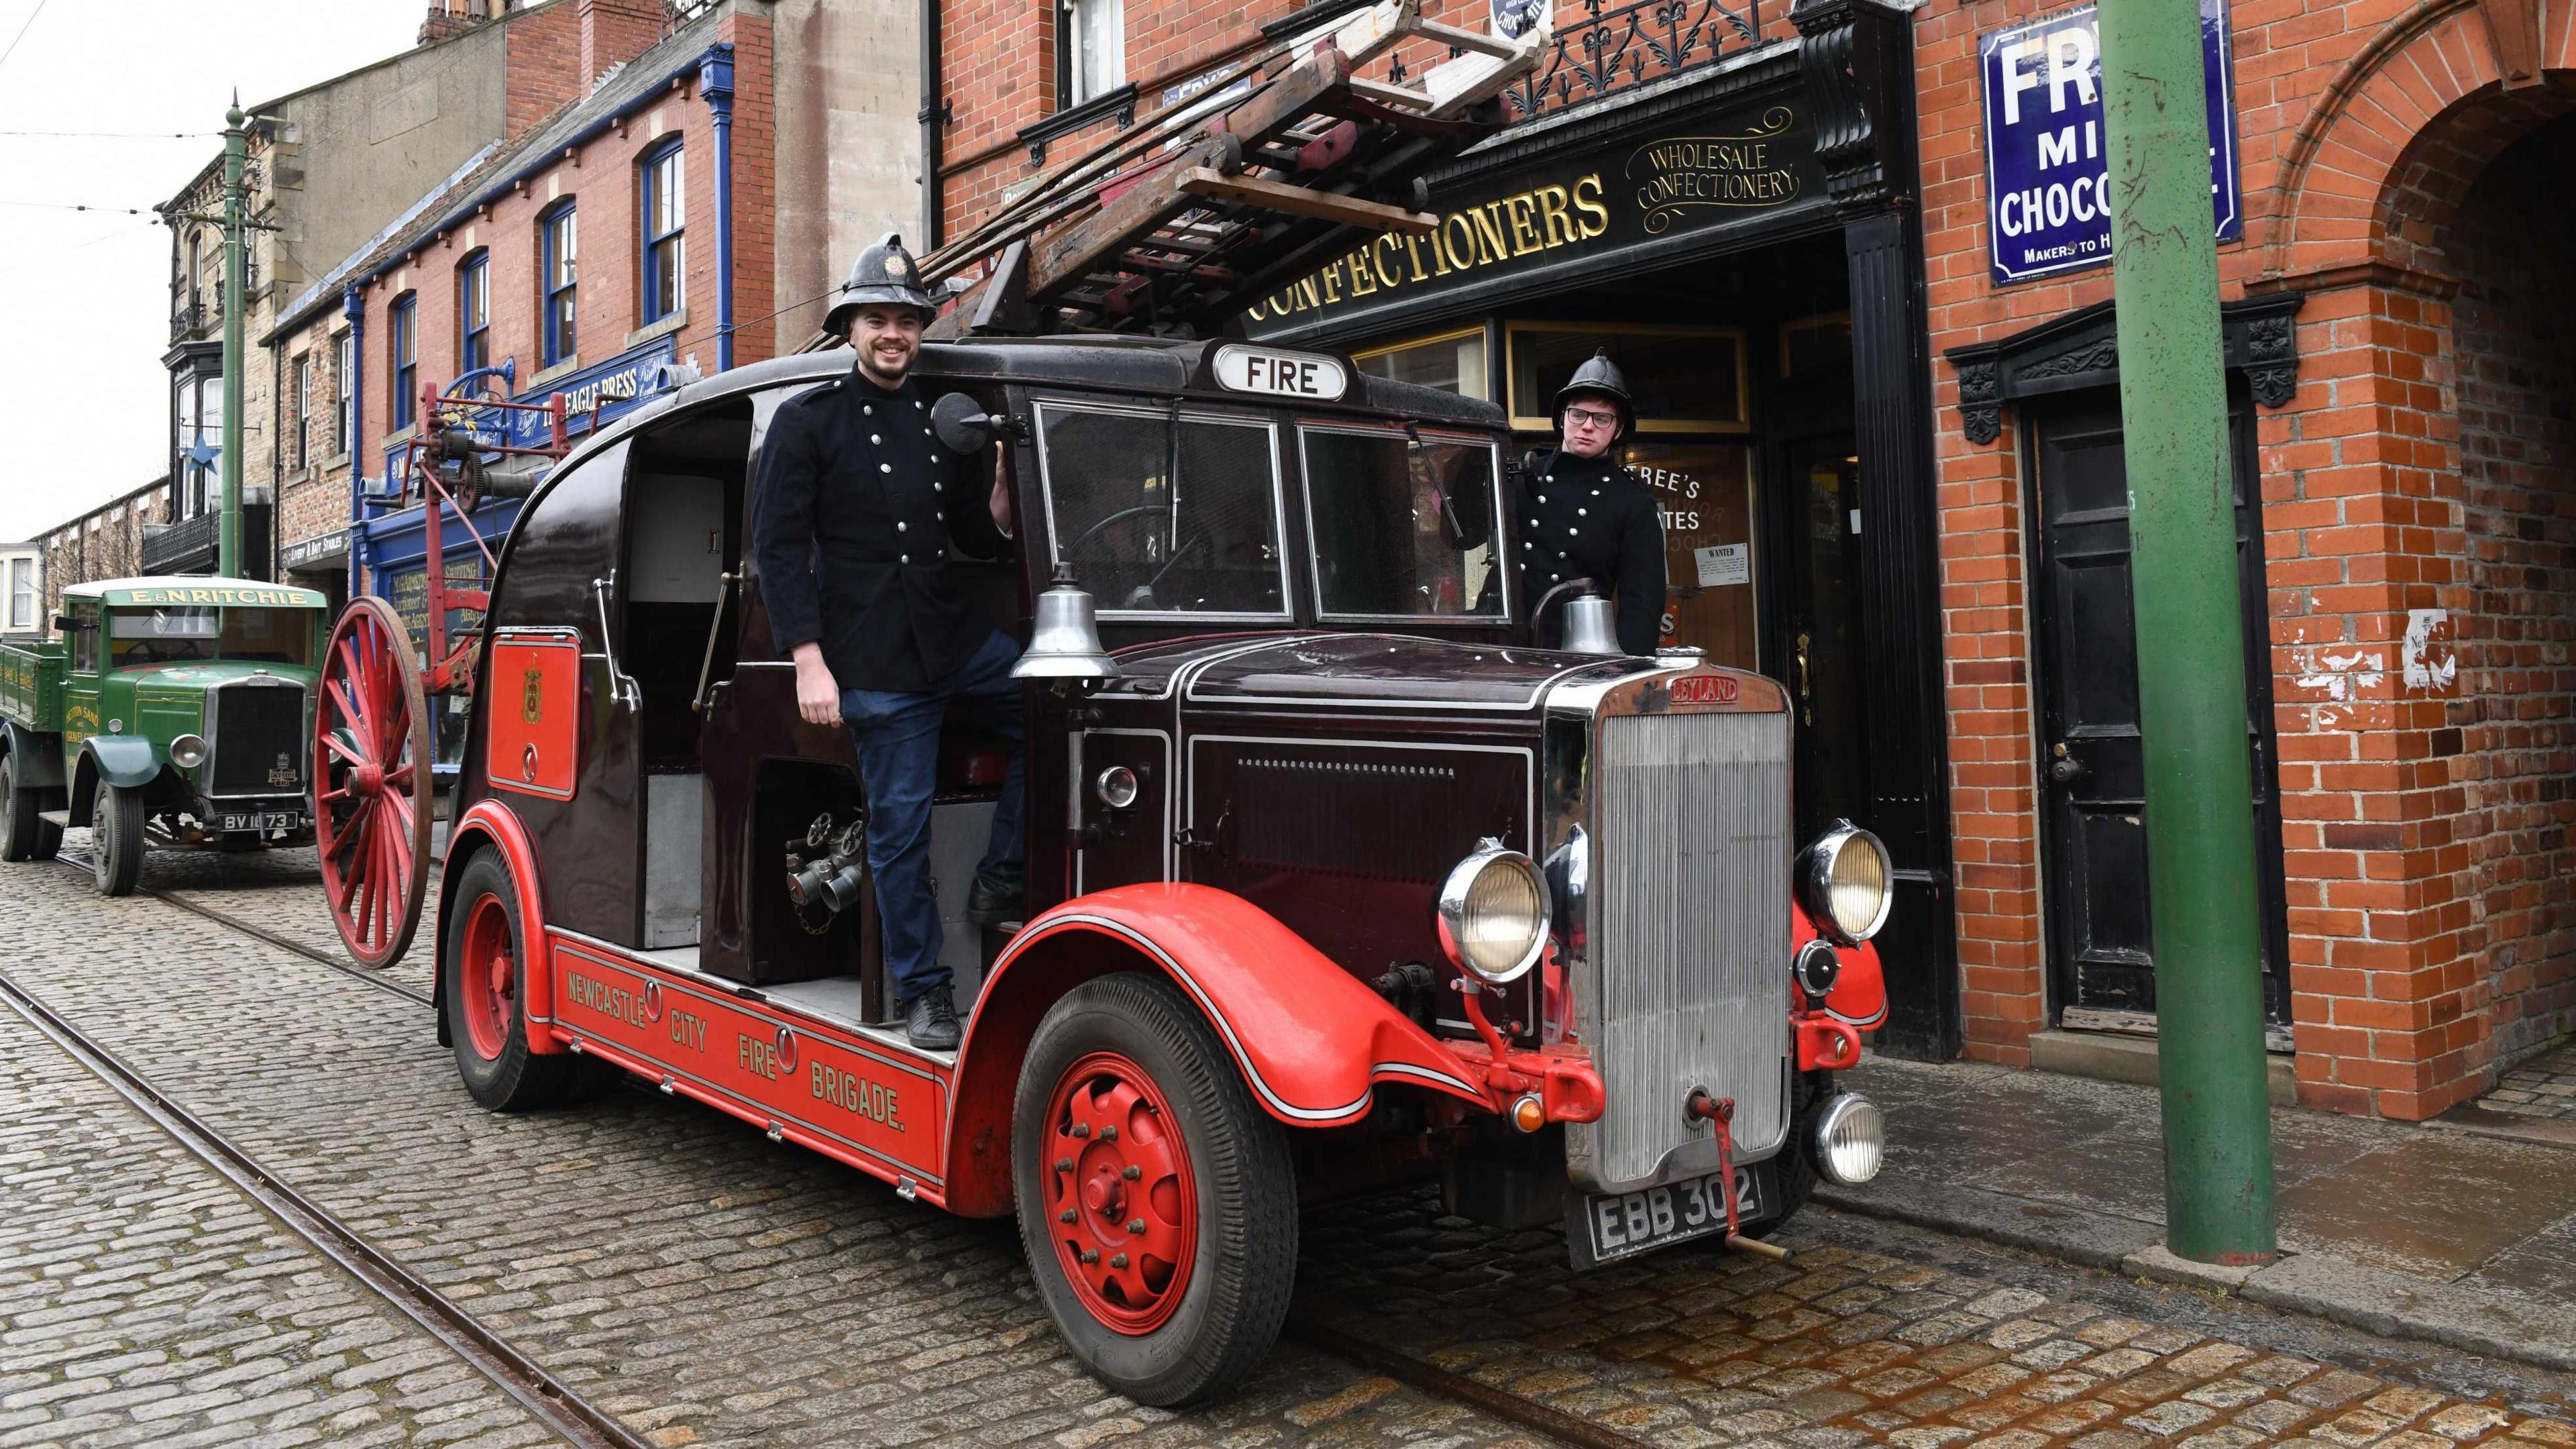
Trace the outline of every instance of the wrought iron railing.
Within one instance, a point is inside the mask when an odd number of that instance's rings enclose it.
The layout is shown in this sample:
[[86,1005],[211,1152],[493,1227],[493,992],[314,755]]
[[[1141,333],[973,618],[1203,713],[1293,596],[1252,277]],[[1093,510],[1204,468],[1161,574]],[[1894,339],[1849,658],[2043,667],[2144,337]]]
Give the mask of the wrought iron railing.
[[174,307],[171,319],[171,340],[175,342],[201,340],[217,322],[216,309],[201,302],[182,302]]
[[1555,32],[1536,71],[1503,91],[1507,120],[1530,118],[1550,108],[1560,109],[1626,85],[1635,85],[1717,60],[1731,49],[1741,50],[1760,42],[1760,0],[1744,0],[1740,10],[1713,0],[1648,0],[1607,8],[1601,0],[1584,0],[1558,7]]
[[209,554],[216,549],[221,520],[218,512],[211,509],[194,517],[169,524],[146,526],[141,551],[141,562],[146,573],[174,572],[200,562],[199,555]]

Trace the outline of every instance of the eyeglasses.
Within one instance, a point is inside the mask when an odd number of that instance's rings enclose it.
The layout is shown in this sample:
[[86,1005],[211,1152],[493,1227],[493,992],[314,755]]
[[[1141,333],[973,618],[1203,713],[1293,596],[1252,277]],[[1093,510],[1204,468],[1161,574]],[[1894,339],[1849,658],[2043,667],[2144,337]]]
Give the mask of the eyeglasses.
[[1563,410],[1563,420],[1568,427],[1586,425],[1605,428],[1615,428],[1619,421],[1618,414],[1571,406]]

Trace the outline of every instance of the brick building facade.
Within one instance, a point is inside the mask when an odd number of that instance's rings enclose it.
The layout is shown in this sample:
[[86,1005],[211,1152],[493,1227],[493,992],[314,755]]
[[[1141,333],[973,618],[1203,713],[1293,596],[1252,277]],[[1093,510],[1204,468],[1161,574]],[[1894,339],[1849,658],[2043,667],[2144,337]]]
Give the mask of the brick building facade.
[[42,556],[40,572],[43,590],[42,627],[48,631],[66,588],[79,583],[144,574],[145,531],[168,522],[169,481],[165,478],[148,483],[43,533],[36,541]]
[[[1548,379],[1605,340],[1638,380],[1649,431],[1629,459],[1664,496],[1674,593],[1667,634],[1789,681],[1801,701],[1800,818],[1849,813],[1890,840],[1902,901],[1887,936],[1898,1050],[2030,1064],[2036,1047],[2153,1031],[2143,811],[2115,780],[2136,743],[2109,268],[2003,283],[1991,273],[1981,42],[2007,28],[2077,13],[2044,0],[1896,9],[1858,0],[1666,12],[1648,6],[1560,7],[1540,75],[1505,98],[1503,133],[1431,176],[1432,239],[1370,238],[1234,324],[1251,335],[1349,349],[1368,367],[1492,398],[1543,447]],[[2247,637],[2274,1048],[2305,1103],[2417,1119],[2475,1094],[2504,1063],[2576,1026],[2576,910],[2568,888],[2576,678],[2570,667],[2576,360],[2564,232],[2545,221],[2576,141],[2576,38],[2564,13],[2451,0],[2234,0],[2227,16],[2243,233],[2220,247],[2241,458]],[[953,235],[1055,165],[1206,91],[1338,5],[1287,15],[1181,0],[1098,6],[951,0],[941,9],[939,210]],[[1431,17],[1509,34],[1531,6],[1434,0]],[[1366,73],[1394,85],[1441,57],[1409,52]]]

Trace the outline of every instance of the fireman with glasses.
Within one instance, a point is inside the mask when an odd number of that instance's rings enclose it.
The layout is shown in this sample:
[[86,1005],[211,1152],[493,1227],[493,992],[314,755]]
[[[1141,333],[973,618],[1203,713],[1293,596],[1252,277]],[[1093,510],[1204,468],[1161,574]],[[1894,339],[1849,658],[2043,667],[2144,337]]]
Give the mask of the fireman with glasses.
[[[1659,507],[1642,482],[1612,456],[1612,448],[1634,430],[1634,406],[1623,375],[1602,349],[1577,368],[1555,399],[1561,438],[1556,449],[1531,455],[1520,471],[1518,509],[1523,532],[1518,560],[1523,608],[1533,607],[1560,583],[1585,578],[1614,603],[1617,641],[1626,654],[1648,656],[1656,651],[1667,594],[1666,553]],[[1562,636],[1564,594],[1535,621],[1537,643],[1553,647]]]

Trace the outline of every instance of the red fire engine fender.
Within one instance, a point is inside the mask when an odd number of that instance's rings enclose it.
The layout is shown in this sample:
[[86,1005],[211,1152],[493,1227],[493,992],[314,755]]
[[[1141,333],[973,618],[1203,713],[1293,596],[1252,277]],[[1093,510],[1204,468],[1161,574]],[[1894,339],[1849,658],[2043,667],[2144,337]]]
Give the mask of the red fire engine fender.
[[488,798],[477,803],[453,824],[441,876],[440,913],[436,969],[437,1007],[444,1031],[445,997],[443,987],[447,910],[454,898],[450,889],[464,862],[486,844],[502,853],[518,898],[522,950],[526,955],[522,972],[522,1006],[529,1023],[527,1042],[531,1054],[558,1054],[568,1049],[549,1029],[553,1019],[552,965],[535,857],[522,825],[507,808]]
[[[1835,946],[1841,968],[1834,988],[1825,999],[1825,1015],[1855,1028],[1868,1031],[1882,1023],[1887,1013],[1887,1001],[1879,957],[1872,942],[1864,942],[1856,946]],[[1793,931],[1792,956],[1820,934],[1802,906],[1793,902]]]
[[1083,980],[1144,965],[1159,969],[1203,1010],[1262,1108],[1289,1126],[1330,1128],[1365,1116],[1380,1081],[1420,1086],[1484,1105],[1484,1093],[1440,1042],[1272,916],[1230,892],[1193,884],[1146,884],[1115,888],[1071,900],[1033,919],[994,965],[959,1051],[948,1167],[951,1211],[1002,1213],[1010,1210],[1007,1126],[1022,1057],[1045,1010]]

